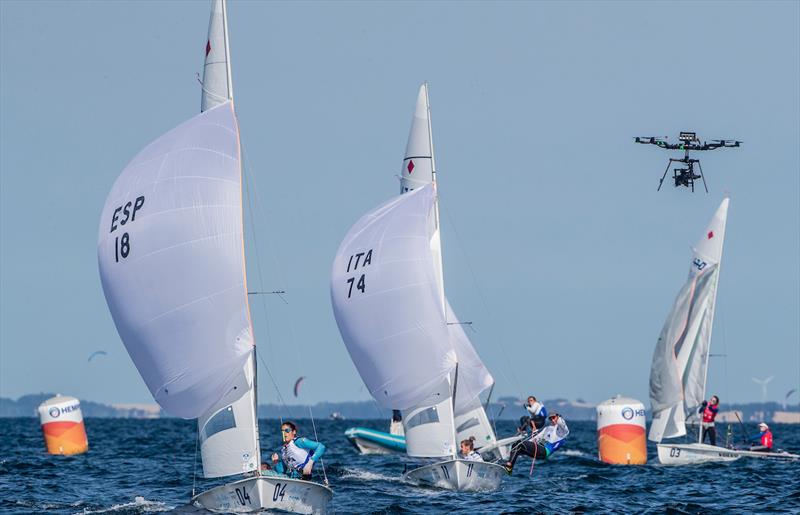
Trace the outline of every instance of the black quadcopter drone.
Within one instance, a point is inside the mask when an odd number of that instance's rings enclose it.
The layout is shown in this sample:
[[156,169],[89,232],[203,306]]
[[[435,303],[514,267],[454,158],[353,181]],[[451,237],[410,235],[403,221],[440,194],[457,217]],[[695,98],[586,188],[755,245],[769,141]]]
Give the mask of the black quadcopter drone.
[[[634,137],[636,143],[656,145],[660,148],[670,150],[685,150],[684,157],[680,159],[670,158],[666,169],[660,180],[657,191],[659,191],[668,172],[673,163],[682,163],[686,168],[677,167],[673,169],[674,187],[684,186],[690,188],[694,193],[694,183],[695,179],[701,179],[707,194],[708,190],[702,170],[699,159],[693,159],[689,157],[689,151],[698,151],[713,150],[719,148],[735,148],[740,146],[742,142],[735,140],[712,140],[708,142],[701,142],[694,132],[680,132],[679,139],[680,143],[672,144],[666,141],[667,137]],[[694,164],[698,165],[699,175],[694,172]]]

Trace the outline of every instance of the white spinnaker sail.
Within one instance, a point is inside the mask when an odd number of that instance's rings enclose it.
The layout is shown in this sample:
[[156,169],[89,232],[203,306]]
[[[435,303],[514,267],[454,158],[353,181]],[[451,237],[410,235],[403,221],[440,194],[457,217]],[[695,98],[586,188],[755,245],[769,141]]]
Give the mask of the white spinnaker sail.
[[246,291],[243,239],[240,155],[238,129],[232,104],[228,102],[191,119],[154,141],[138,154],[119,176],[106,200],[99,229],[98,248],[99,269],[105,296],[122,341],[156,401],[171,415],[195,419],[210,410],[240,382],[243,368],[252,351],[253,341]]
[[431,184],[404,195],[396,197],[363,216],[348,232],[338,250],[333,265],[331,283],[331,296],[334,313],[341,335],[356,367],[373,397],[385,408],[407,410],[426,400],[455,367],[456,357],[450,341],[440,298],[430,245],[430,236],[434,229],[434,190]]
[[707,364],[712,332],[714,312],[729,200],[724,198],[701,238],[694,247],[689,276],[681,290],[664,325],[653,356],[650,379],[650,395],[653,418],[648,438],[659,443],[662,439],[686,435],[685,418],[696,411],[703,399],[706,381]]
[[225,0],[213,0],[208,32],[208,37],[205,49],[205,57],[201,103],[201,112],[211,109],[233,98],[232,80],[231,75],[229,42],[227,26],[227,12]]

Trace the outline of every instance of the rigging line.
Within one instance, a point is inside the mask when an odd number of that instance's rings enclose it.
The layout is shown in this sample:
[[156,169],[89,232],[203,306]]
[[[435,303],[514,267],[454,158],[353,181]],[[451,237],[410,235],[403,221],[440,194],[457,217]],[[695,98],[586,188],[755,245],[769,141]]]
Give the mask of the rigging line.
[[[255,228],[255,211],[253,207],[253,191],[257,197],[257,188],[255,182],[255,178],[249,165],[249,160],[242,145],[242,153],[244,164],[243,171],[248,182],[248,195],[247,195],[249,211],[251,236],[253,240],[253,245],[256,257],[256,269],[258,276],[258,282],[259,290],[263,289],[263,273],[260,260],[260,256],[258,240]],[[266,331],[267,347],[270,359],[274,356],[273,350],[271,328],[265,296],[260,296],[261,304]],[[276,391],[277,396],[281,402],[282,409],[278,413],[282,425],[283,421],[283,410],[288,410],[276,383],[269,368],[263,358],[263,353],[257,353],[257,356],[266,370]],[[259,201],[256,197],[256,205]]]
[[724,360],[724,370],[725,390],[725,394],[730,401],[729,384],[728,372],[727,347],[727,342],[725,326],[724,311],[723,306],[719,307],[720,316],[722,339],[723,352]]
[[260,353],[257,356],[260,362],[266,371],[268,376],[274,387],[276,391],[278,399],[283,409],[279,413],[279,418],[282,426],[283,424],[283,410],[285,410],[290,417],[291,413],[283,398],[272,374],[269,368]]
[[196,441],[194,457],[193,470],[193,476],[192,497],[196,496],[195,495],[196,489],[196,478],[197,476],[196,471],[197,457],[199,441],[199,430],[200,432],[199,424],[196,424],[197,431],[196,432]]
[[[252,208],[252,197],[255,197],[255,205],[259,209],[262,219],[267,220],[266,214],[263,209],[263,204],[260,199],[256,178],[254,174],[248,173],[251,184],[250,190],[253,194],[248,197],[251,207],[251,220],[255,215],[254,210]],[[301,371],[301,363],[299,350],[294,325],[292,322],[292,309],[290,305],[289,325],[290,333],[290,345],[294,350],[296,365],[296,370]],[[285,402],[275,379],[271,372],[262,358],[262,364],[267,371],[274,388],[284,410],[291,416],[291,412]],[[278,258],[276,250],[271,244],[272,257],[284,285],[287,284],[286,276]],[[286,292],[286,286],[280,289],[275,291],[287,306],[289,304],[281,294]],[[315,429],[315,421],[311,407],[309,404],[309,412],[312,423]],[[324,464],[321,459],[321,464],[323,468],[323,475],[327,485],[327,477],[325,471]],[[262,276],[260,263],[260,259],[257,265],[260,280]],[[262,305],[264,306],[265,318],[267,313],[265,301],[262,295]],[[269,340],[270,358],[272,359],[271,337]],[[258,286],[263,287],[263,279]],[[281,424],[283,424],[283,418],[281,413]],[[252,222],[250,226],[255,226]]]
[[[293,321],[293,313],[291,305],[282,297],[281,298],[289,307],[289,324],[290,338],[289,345],[293,348],[295,357],[296,369],[299,373],[302,369],[300,355],[300,345],[296,336],[295,327]],[[255,197],[255,203],[258,209],[262,211],[261,215],[263,219],[267,219],[266,215],[263,211],[263,204],[260,200],[255,176],[250,173],[250,178],[253,184],[252,190]],[[277,256],[276,250],[270,245],[273,252],[273,259],[283,284],[288,285],[287,276]],[[309,404],[309,408],[312,424],[315,422]],[[286,290],[286,286],[281,289]],[[277,390],[277,384],[274,383]]]
[[[291,290],[288,287],[287,275],[282,267],[275,248],[271,245],[269,246],[272,251],[272,259],[279,276],[280,281],[283,283],[280,288],[282,291]],[[294,351],[297,368],[298,372],[301,368],[301,363],[294,325],[291,316],[289,318],[290,340],[290,344]],[[252,190],[255,198],[255,205],[259,212],[261,219],[268,220],[263,207],[264,203],[261,201],[255,175],[251,174],[250,178],[252,182],[253,186]]]
[[[314,419],[311,407],[309,404],[308,408],[312,423],[312,427],[314,432],[316,442],[320,442],[318,437]],[[325,485],[328,486],[329,484],[324,463],[324,461],[320,456],[320,463],[322,467],[323,476]]]
[[[479,298],[483,306],[484,311],[488,316],[493,326],[495,321],[492,313],[489,309],[488,304],[482,290],[479,285],[471,263],[463,245],[461,238],[446,203],[439,202],[440,206],[443,206],[448,221],[463,256],[466,264],[469,271]],[[521,384],[515,374],[503,342],[503,338],[499,337],[496,341],[501,350],[504,359],[506,363],[505,367],[511,375],[511,382],[518,392],[522,392]],[[510,379],[502,367],[501,372],[507,381]]]

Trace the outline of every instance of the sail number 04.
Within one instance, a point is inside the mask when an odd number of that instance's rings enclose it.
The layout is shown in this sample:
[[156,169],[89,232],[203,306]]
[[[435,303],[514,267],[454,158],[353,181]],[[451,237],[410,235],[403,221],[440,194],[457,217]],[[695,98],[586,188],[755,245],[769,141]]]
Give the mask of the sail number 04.
[[[347,273],[354,272],[360,268],[362,269],[371,264],[374,250],[370,249],[367,251],[354,254],[350,256],[347,267]],[[347,298],[351,298],[354,288],[362,293],[365,293],[366,287],[366,280],[365,273],[361,273],[357,280],[357,274],[347,279],[347,284],[349,285]]]

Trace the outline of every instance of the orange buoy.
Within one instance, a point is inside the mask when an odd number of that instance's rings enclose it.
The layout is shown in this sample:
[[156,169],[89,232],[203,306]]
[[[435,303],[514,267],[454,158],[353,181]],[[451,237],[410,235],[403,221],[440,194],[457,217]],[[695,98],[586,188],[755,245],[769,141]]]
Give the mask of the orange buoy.
[[84,453],[88,450],[88,442],[79,401],[73,397],[59,395],[43,402],[38,408],[41,424],[48,453],[59,455],[68,455]]
[[646,427],[646,412],[643,404],[634,399],[617,396],[603,402],[597,406],[598,456],[601,461],[611,464],[630,465],[645,464],[647,460]]

